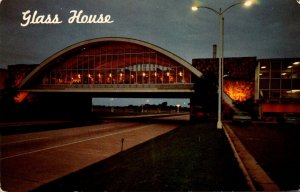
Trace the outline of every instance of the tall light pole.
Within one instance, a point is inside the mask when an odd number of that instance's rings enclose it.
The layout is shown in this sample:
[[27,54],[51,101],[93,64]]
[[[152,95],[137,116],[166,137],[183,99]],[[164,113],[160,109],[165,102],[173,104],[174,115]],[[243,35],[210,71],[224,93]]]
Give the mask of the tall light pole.
[[221,8],[218,10],[212,8],[207,6],[194,6],[192,7],[192,11],[197,11],[198,9],[203,8],[207,9],[213,12],[218,15],[219,21],[219,66],[218,85],[218,116],[217,127],[218,129],[222,129],[223,127],[221,117],[221,110],[222,98],[223,88],[222,84],[223,80],[223,65],[224,37],[224,13],[226,12],[233,7],[239,5],[239,4],[243,4],[244,6],[249,7],[254,3],[253,0],[245,0],[237,3],[233,4],[229,6],[223,10]]

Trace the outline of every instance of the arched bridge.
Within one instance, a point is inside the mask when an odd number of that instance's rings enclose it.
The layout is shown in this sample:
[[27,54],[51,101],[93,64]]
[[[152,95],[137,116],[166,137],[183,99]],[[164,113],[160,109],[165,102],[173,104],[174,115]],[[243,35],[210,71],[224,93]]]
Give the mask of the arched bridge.
[[192,73],[199,78],[202,74],[189,63],[176,55],[166,50],[152,44],[138,40],[126,38],[98,38],[81,42],[70,46],[62,50],[51,56],[44,61],[28,75],[27,75],[19,86],[20,89],[28,92],[67,93],[73,92],[90,93],[98,96],[119,93],[125,94],[136,93],[145,94],[149,93],[163,95],[161,94],[186,93],[194,93],[193,84],[191,79]]

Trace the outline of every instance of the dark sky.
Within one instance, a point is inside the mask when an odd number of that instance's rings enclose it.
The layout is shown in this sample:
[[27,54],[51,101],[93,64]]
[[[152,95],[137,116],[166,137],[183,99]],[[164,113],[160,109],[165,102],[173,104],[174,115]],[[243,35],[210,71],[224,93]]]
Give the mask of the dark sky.
[[[218,43],[218,17],[212,12],[206,9],[201,9],[197,12],[192,12],[190,8],[194,3],[205,5],[216,9],[225,8],[239,1],[235,0],[205,0],[199,1],[189,0],[67,0],[2,0],[0,7],[0,35],[1,39],[0,52],[0,64],[2,69],[11,64],[39,64],[48,57],[66,47],[84,40],[102,37],[127,37],[146,41],[166,49],[191,62],[192,58],[212,58],[212,45]],[[300,6],[296,0],[259,0],[255,6],[248,8],[237,6],[229,10],[225,15],[225,46],[224,57],[256,56],[260,58],[300,57]],[[71,10],[83,10],[85,14],[90,15],[109,14],[114,22],[110,24],[68,24]],[[54,17],[55,13],[63,23],[50,25],[42,24],[30,25],[26,27],[21,27],[20,23],[24,22],[21,13],[28,10],[33,12],[37,9],[38,14],[46,15],[50,14]]]

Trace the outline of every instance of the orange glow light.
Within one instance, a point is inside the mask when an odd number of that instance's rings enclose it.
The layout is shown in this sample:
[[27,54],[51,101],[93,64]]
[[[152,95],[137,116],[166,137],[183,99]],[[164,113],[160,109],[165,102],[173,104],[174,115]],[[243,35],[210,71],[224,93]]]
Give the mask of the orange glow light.
[[225,81],[224,84],[224,92],[234,101],[244,102],[245,101],[253,96],[254,92],[254,87],[252,83],[241,81]]
[[20,103],[27,97],[29,93],[27,92],[19,92],[18,94],[14,99],[16,103]]

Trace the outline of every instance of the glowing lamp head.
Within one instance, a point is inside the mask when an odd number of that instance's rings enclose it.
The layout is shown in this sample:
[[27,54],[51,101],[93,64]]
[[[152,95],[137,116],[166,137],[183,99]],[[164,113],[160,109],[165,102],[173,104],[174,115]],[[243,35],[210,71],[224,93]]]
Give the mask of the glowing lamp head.
[[253,5],[254,4],[253,0],[247,0],[244,2],[244,6],[249,7]]
[[192,6],[191,9],[193,11],[197,11],[199,8],[196,6]]

